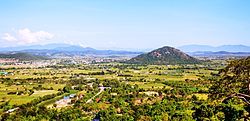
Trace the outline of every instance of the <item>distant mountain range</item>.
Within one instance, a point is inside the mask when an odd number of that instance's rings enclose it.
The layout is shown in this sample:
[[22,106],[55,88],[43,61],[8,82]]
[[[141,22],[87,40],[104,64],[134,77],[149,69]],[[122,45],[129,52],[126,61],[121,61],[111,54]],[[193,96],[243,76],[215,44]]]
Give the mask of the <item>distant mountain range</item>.
[[[134,57],[138,55],[145,53],[143,52],[124,51],[110,50],[100,50],[89,47],[82,47],[77,45],[61,44],[48,44],[46,45],[34,45],[28,46],[10,47],[0,48],[0,53],[8,53],[12,52],[19,53],[28,53],[33,55],[49,57],[63,57],[68,56],[66,57],[81,56],[106,56],[104,57],[111,56],[123,56]],[[250,46],[240,45],[225,45],[216,47],[205,45],[185,45],[177,48],[181,50],[182,51],[188,53],[189,55],[196,56],[250,56]]]
[[0,51],[14,51],[29,50],[35,50],[33,49],[38,50],[42,50],[46,49],[49,50],[57,48],[68,47],[73,45],[63,44],[47,44],[45,45],[36,45],[24,46],[12,47],[8,47],[0,48]]
[[206,45],[187,45],[183,46],[177,48],[185,52],[202,52],[206,51],[215,52],[223,51],[230,52],[250,52],[250,46],[240,45],[224,45],[215,47]]
[[187,52],[188,54],[192,56],[207,57],[213,57],[217,56],[215,57],[221,56],[219,57],[228,56],[226,57],[235,56],[250,56],[250,52],[232,52],[220,51],[216,52],[206,51],[197,51],[195,52]]
[[4,53],[11,52],[20,52],[27,53],[40,56],[58,57],[61,56],[87,56],[91,55],[98,56],[130,56],[132,57],[142,53],[143,52],[137,52],[123,51],[105,50],[98,50],[93,48],[87,47],[83,47],[75,45],[61,44],[49,44],[47,45],[34,45],[30,46],[12,47],[0,48],[0,52]]
[[127,61],[127,63],[138,64],[148,64],[159,65],[176,64],[191,64],[200,63],[201,61],[193,57],[192,57],[185,53],[179,50],[172,47],[166,46],[163,47],[152,51],[151,52],[139,55]]

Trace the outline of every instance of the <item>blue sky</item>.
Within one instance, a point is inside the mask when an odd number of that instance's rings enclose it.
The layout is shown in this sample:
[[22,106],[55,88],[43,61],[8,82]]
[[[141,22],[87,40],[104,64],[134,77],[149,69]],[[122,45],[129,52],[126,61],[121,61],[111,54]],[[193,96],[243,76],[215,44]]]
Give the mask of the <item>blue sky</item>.
[[250,0],[0,0],[0,44],[3,46],[14,46],[38,44],[57,43],[66,43],[103,49],[130,48],[155,48],[167,45],[176,47],[184,45],[193,44],[213,45],[214,46],[229,44],[237,44],[250,45]]

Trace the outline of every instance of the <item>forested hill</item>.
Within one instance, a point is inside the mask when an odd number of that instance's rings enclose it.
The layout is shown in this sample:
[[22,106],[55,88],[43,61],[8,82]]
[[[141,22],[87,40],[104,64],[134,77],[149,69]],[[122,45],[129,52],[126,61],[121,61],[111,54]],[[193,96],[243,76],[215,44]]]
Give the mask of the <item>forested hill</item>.
[[200,63],[201,61],[193,57],[192,57],[185,53],[175,48],[167,46],[164,46],[164,47],[151,51],[151,52],[139,55],[127,61],[127,63],[140,64],[154,64],[158,65],[173,64],[191,64]]
[[37,56],[26,53],[3,53],[5,54],[0,54],[0,58],[10,58],[17,59],[22,61],[35,60],[44,60],[48,59],[48,58],[40,56]]

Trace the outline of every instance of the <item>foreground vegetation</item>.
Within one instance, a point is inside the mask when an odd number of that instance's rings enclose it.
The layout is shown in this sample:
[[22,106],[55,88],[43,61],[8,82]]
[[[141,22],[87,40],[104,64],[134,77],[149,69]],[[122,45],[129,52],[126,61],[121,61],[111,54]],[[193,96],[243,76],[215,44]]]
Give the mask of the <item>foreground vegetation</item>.
[[[2,68],[2,70],[9,73],[6,75],[1,75],[0,83],[0,110],[1,120],[93,120],[93,119],[106,121],[111,120],[178,120],[189,121],[196,120],[236,120],[241,119],[249,120],[249,116],[250,110],[248,100],[250,78],[249,80],[250,58],[226,62],[218,61],[205,62],[201,64],[169,65],[138,65],[114,63],[110,63],[83,65],[60,65],[35,68]],[[67,105],[59,107],[55,102],[70,94],[76,94]],[[13,111],[9,110],[16,109]]]

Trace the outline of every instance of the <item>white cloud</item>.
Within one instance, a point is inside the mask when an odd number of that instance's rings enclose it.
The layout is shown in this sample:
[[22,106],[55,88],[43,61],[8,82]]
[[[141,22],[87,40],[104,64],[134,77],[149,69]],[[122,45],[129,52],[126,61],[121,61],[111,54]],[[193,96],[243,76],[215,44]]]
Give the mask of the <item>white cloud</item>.
[[28,44],[35,43],[46,40],[51,40],[54,36],[54,35],[50,33],[45,31],[41,31],[33,32],[27,28],[23,28],[25,29],[21,29],[13,33],[13,35],[9,33],[4,33],[4,36],[1,38],[9,42],[17,42],[19,44]]
[[1,38],[10,42],[13,42],[17,40],[16,38],[12,36],[8,33],[4,33],[4,36]]
[[74,42],[69,40],[64,41],[65,45],[66,44],[74,45]]

